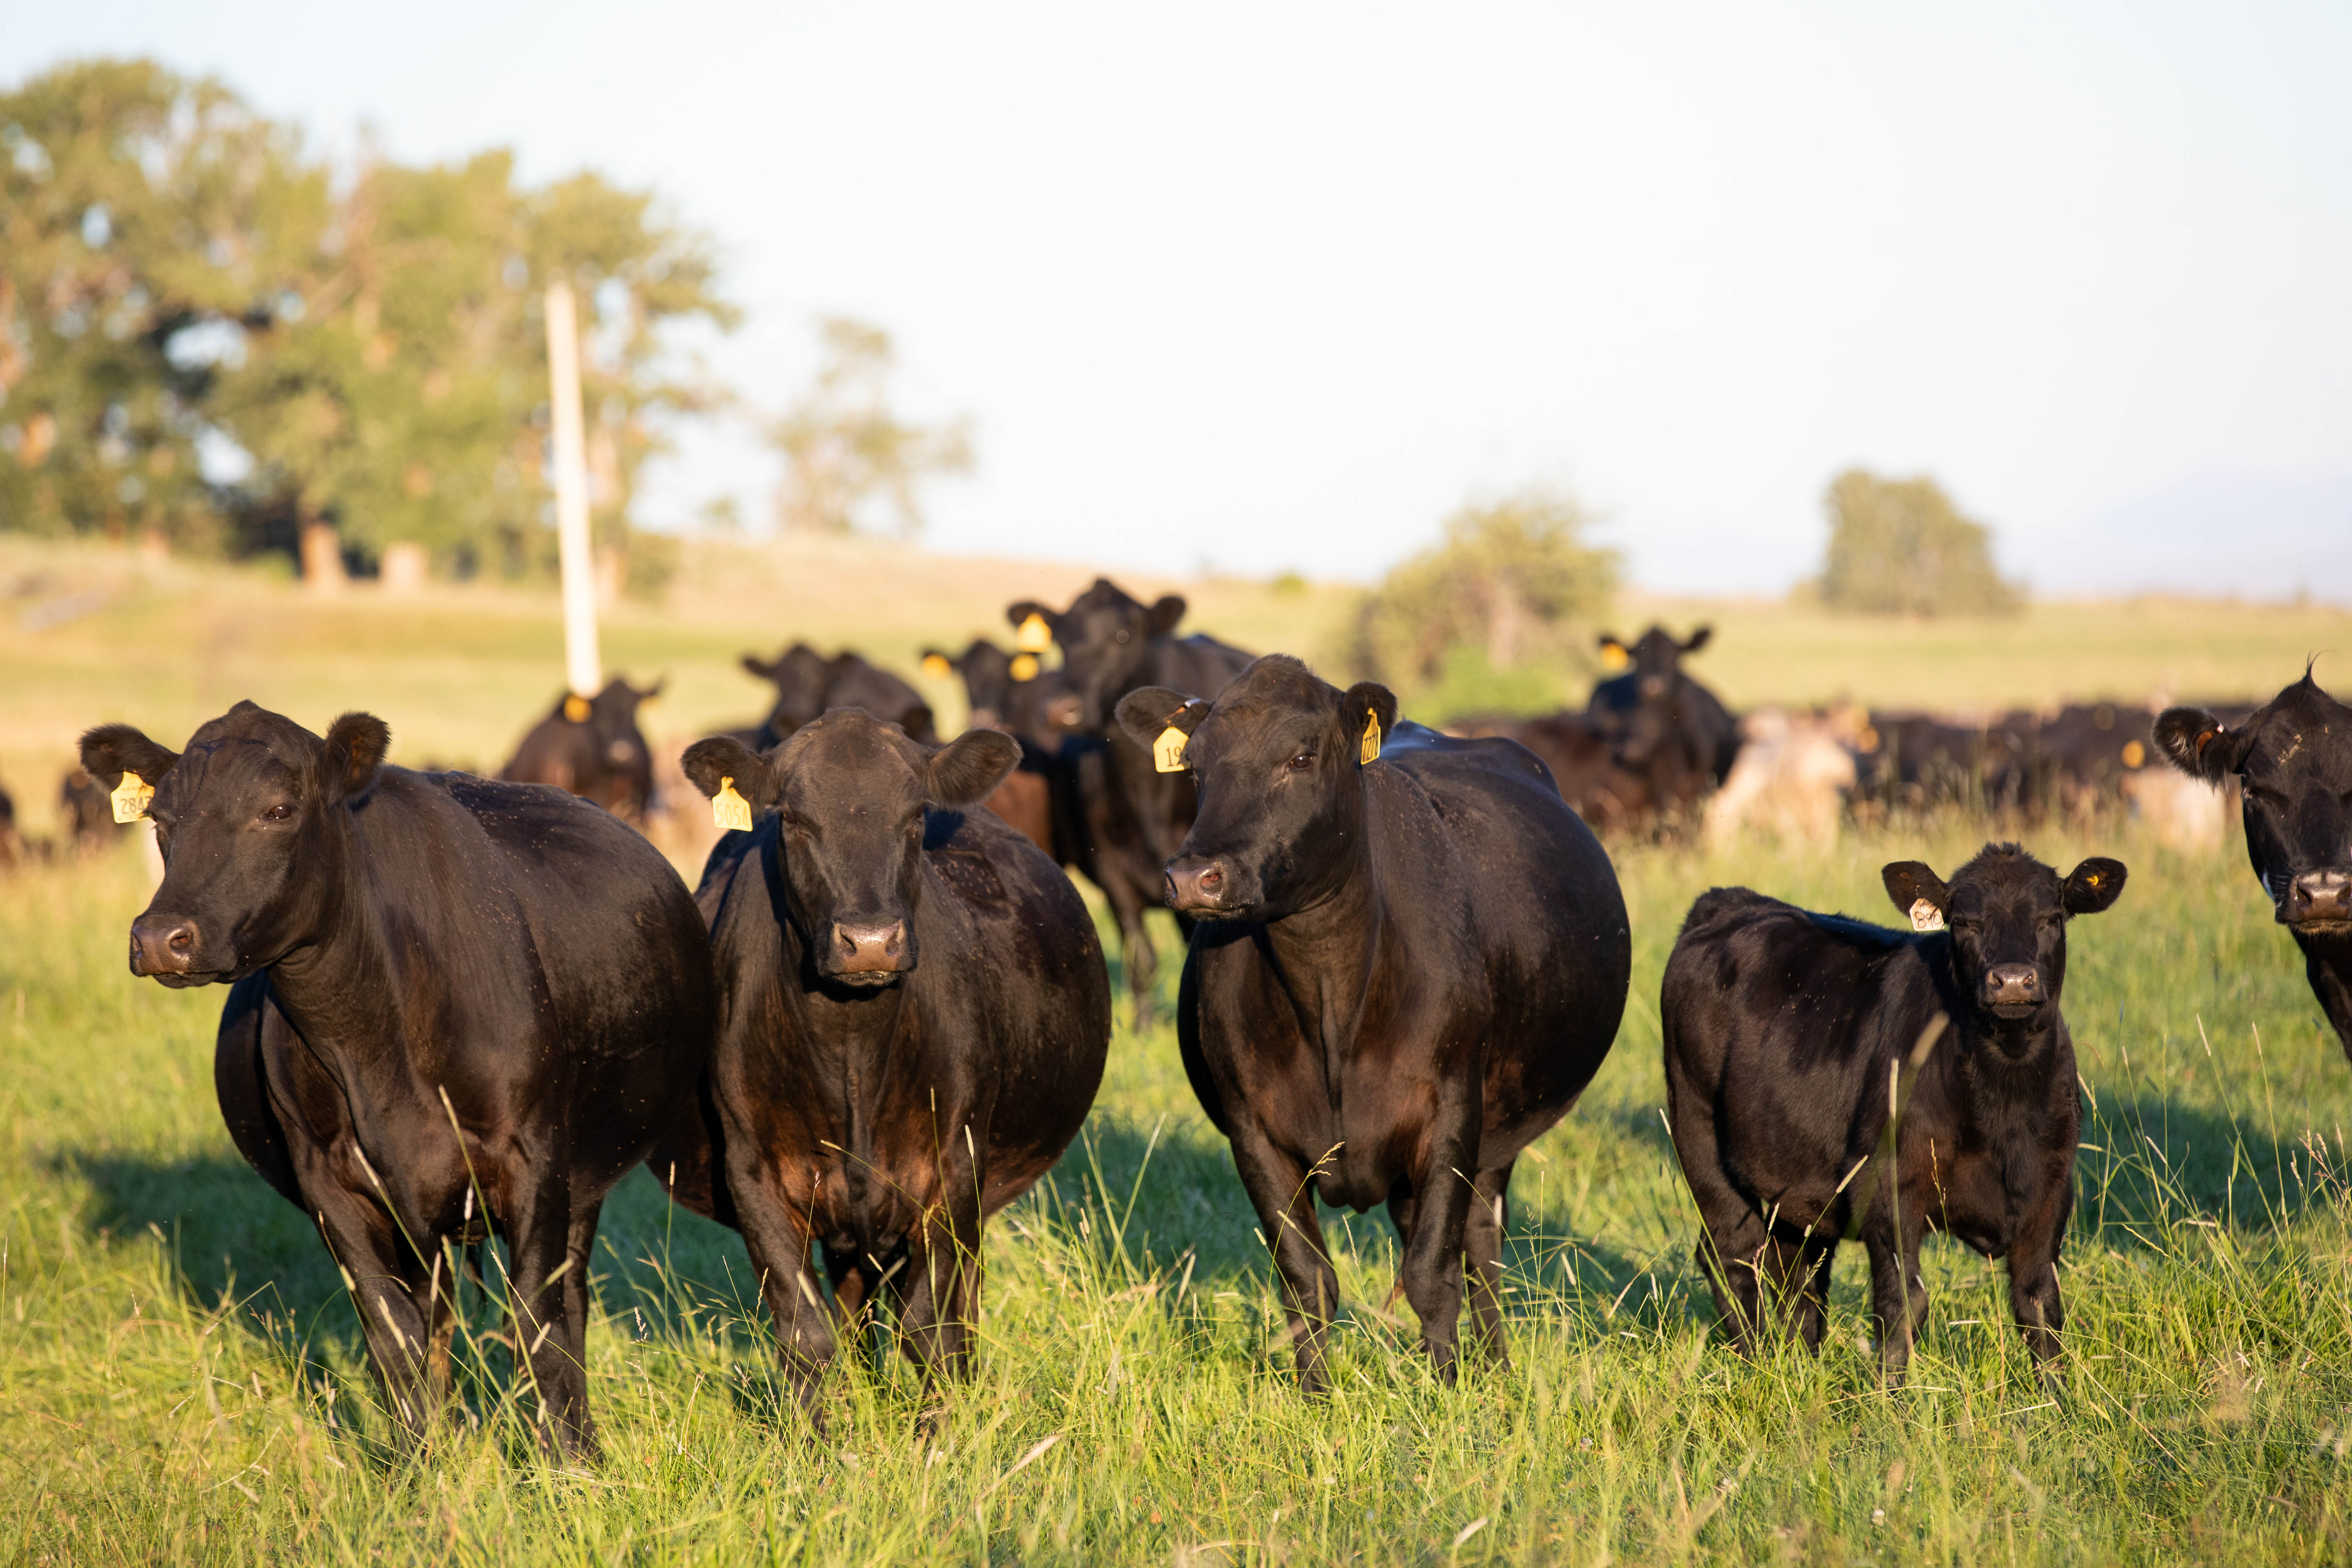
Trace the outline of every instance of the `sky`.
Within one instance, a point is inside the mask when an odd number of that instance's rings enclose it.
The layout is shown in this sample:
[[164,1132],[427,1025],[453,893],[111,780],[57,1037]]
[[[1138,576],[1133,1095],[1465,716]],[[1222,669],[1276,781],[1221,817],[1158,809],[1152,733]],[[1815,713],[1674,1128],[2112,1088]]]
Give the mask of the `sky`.
[[[1994,532],[2003,567],[2046,594],[2176,591],[2352,601],[2352,9],[2348,5],[1226,5],[454,4],[420,0],[394,11],[242,0],[131,0],[102,6],[16,6],[0,34],[0,80],[82,55],[142,54],[222,79],[332,148],[352,148],[364,125],[395,158],[436,161],[508,145],[534,182],[587,167],[661,193],[678,217],[714,235],[747,321],[711,357],[752,407],[781,411],[812,374],[816,316],[845,312],[894,333],[908,411],[971,417],[980,467],[929,491],[928,541],[940,549],[1190,570],[1370,579],[1429,542],[1465,500],[1545,484],[1579,497],[1645,588],[1774,595],[1819,568],[1827,481],[1847,466],[1934,477]],[[677,522],[719,495],[764,518],[777,468],[742,423],[695,435],[650,482],[641,521]]]

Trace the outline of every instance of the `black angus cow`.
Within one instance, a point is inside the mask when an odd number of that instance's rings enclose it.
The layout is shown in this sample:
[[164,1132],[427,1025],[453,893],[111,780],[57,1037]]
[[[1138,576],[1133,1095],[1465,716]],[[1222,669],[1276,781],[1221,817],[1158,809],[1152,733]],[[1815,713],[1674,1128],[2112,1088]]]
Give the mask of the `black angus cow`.
[[[1627,995],[1631,936],[1615,872],[1591,831],[1563,805],[1540,762],[1513,742],[1454,739],[1397,719],[1394,696],[1370,682],[1339,692],[1287,656],[1258,658],[1211,703],[1160,687],[1131,692],[1119,704],[1121,724],[1141,744],[1177,729],[1200,790],[1200,816],[1166,871],[1171,902],[1197,920],[1181,984],[1178,1020],[1181,1058],[1206,1114],[1226,1136],[1281,1276],[1302,1387],[1326,1388],[1325,1342],[1339,1288],[1316,1213],[1316,1200],[1360,1212],[1385,1202],[1402,1245],[1399,1287],[1416,1312],[1436,1374],[1451,1382],[1466,1271],[1478,1344],[1506,1362],[1499,1290],[1507,1189],[1517,1154],[1571,1107],[1611,1047]],[[1369,720],[1386,740],[1376,761],[1361,761]]]
[[928,673],[961,675],[967,692],[969,725],[1010,734],[1021,747],[1020,763],[985,804],[1062,865],[1076,866],[1092,877],[1089,838],[1080,829],[1082,809],[1076,801],[1076,763],[1062,751],[1075,721],[1076,703],[1058,671],[1043,668],[1034,656],[1009,654],[984,638],[975,638],[961,655],[951,657],[936,647],[925,649],[921,659]]
[[936,740],[934,716],[919,691],[905,680],[847,649],[829,658],[803,643],[795,643],[772,662],[746,653],[740,661],[746,671],[776,686],[777,697],[762,724],[749,741],[753,750],[767,751],[791,735],[795,730],[833,708],[858,707],[884,721],[900,725],[910,736],[928,742]]
[[[1714,889],[1694,903],[1665,968],[1660,1001],[1672,1139],[1706,1228],[1696,1250],[1734,1344],[1748,1352],[1793,1321],[1808,1349],[1819,1350],[1833,1255],[1841,1239],[1858,1235],[1870,1258],[1880,1357],[1889,1375],[1899,1378],[1927,1303],[1916,1261],[1924,1231],[1935,1228],[2009,1266],[2012,1312],[2041,1367],[2054,1372],[2063,1320],[2056,1263],[2068,1215],[2080,1110],[2074,1048],[2061,1009],[2069,918],[2108,909],[2122,889],[2127,870],[2114,859],[2086,858],[2064,879],[2012,844],[1990,845],[1946,883],[1922,862],[1896,862],[1883,868],[1884,886],[1921,931],[1899,931],[1838,916],[1811,913],[1743,889]],[[1916,1069],[1901,1108],[1892,1180],[1878,1157],[1900,1068]],[[1930,1038],[1938,1014],[1949,1027]]]
[[[1144,911],[1161,900],[1164,865],[1177,851],[1194,818],[1196,794],[1188,773],[1158,772],[1149,747],[1136,743],[1115,717],[1121,698],[1139,688],[1160,686],[1213,696],[1251,662],[1252,655],[1203,635],[1175,636],[1187,606],[1179,595],[1165,595],[1148,606],[1100,577],[1060,613],[1031,601],[1009,605],[1006,619],[1018,628],[1033,616],[1042,619],[1065,654],[1060,678],[1076,704],[1067,724],[1076,742],[1065,748],[1073,772],[1077,831],[1085,834],[1084,869],[1107,896],[1121,931],[1123,966],[1139,1021],[1148,1015],[1157,973],[1157,954],[1144,921]],[[1189,930],[1190,919],[1180,912],[1179,924]]]
[[109,788],[94,780],[86,769],[78,765],[67,771],[60,784],[58,805],[67,817],[69,841],[77,851],[85,853],[104,847],[115,841],[124,829],[113,818]]
[[637,720],[640,706],[660,695],[666,681],[640,690],[616,676],[592,700],[567,693],[523,738],[499,774],[505,782],[548,784],[592,801],[632,821],[641,818],[655,804],[652,758]]
[[888,1285],[905,1352],[932,1379],[967,1373],[978,1314],[982,1222],[1050,1168],[1081,1126],[1101,1079],[1111,1026],[1108,972],[1084,900],[1048,858],[989,813],[969,809],[997,787],[1018,756],[1009,736],[975,729],[942,749],[924,746],[859,710],[832,710],[763,758],[723,737],[696,742],[683,759],[686,773],[709,795],[731,784],[762,816],[714,848],[696,898],[709,922],[718,979],[719,1019],[710,1077],[728,1195],[774,1321],[783,1372],[814,1422],[818,1383],[837,1342],[810,1270],[810,1243],[819,1243],[845,1327]]
[[2347,1054],[2352,1057],[2352,710],[2319,688],[2307,667],[2305,676],[2233,728],[2202,708],[2167,709],[2153,728],[2155,744],[2175,767],[2217,786],[2234,774],[2241,784],[2242,820],[2249,858],[2280,924],[2286,926],[2305,957],[2307,981]]
[[1597,683],[1585,710],[1611,740],[1619,765],[1646,779],[1662,812],[1686,812],[1727,777],[1740,745],[1738,721],[1714,693],[1682,668],[1681,658],[1704,647],[1712,637],[1709,626],[1697,627],[1687,640],[1676,640],[1663,626],[1654,626],[1630,646],[1610,634],[1600,637],[1600,647],[1631,661],[1626,672]]
[[131,970],[173,986],[232,982],[216,1039],[215,1092],[236,1146],[272,1187],[312,1217],[346,1279],[395,1424],[414,1438],[447,1399],[457,1278],[449,1252],[497,1234],[509,1247],[513,1328],[553,1440],[570,1456],[596,1452],[583,1363],[592,1246],[604,1194],[692,1105],[708,1051],[712,1005],[708,940],[691,898],[657,850],[609,814],[559,790],[383,765],[389,730],[370,714],[344,713],[322,737],[244,701],[173,752],[128,725],[102,725],[82,737],[82,764],[110,791],[129,770],[149,784],[165,875],[129,936]]
[[1543,761],[1565,803],[1599,835],[1632,834],[1654,825],[1658,816],[1658,797],[1648,776],[1620,766],[1605,731],[1587,714],[1564,711],[1526,719],[1483,719],[1449,725],[1449,732],[1473,738],[1506,738],[1525,746]]

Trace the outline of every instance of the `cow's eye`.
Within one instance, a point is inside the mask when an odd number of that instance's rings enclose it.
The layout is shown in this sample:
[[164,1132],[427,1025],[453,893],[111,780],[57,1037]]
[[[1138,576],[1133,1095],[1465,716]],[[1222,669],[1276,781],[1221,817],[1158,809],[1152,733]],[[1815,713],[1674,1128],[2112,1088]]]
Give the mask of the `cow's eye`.
[[1129,643],[1130,639],[1130,632],[1123,628],[1116,632],[1116,641],[1123,645]]
[[263,820],[274,822],[281,822],[291,818],[294,814],[294,808],[290,804],[279,803],[269,807],[261,814]]
[[1310,750],[1303,750],[1288,759],[1286,767],[1292,772],[1304,772],[1311,768],[1315,760],[1314,752]]

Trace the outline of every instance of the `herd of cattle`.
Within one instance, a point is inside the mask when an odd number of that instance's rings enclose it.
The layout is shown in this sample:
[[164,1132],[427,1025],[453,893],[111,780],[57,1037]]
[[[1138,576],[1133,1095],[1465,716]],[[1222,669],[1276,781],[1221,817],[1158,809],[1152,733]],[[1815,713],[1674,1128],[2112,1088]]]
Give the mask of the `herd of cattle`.
[[[163,875],[130,933],[131,970],[173,986],[227,983],[215,1075],[235,1142],[266,1181],[312,1217],[345,1276],[398,1425],[420,1435],[449,1396],[457,1278],[493,1236],[511,1253],[508,1309],[553,1443],[582,1457],[596,1449],[583,1368],[590,1249],[605,1193],[643,1162],[678,1203],[740,1232],[774,1324],[782,1372],[813,1424],[838,1338],[887,1300],[927,1389],[971,1370],[983,1222],[1053,1166],[1090,1110],[1113,1033],[1109,972],[1070,866],[1107,894],[1139,1001],[1151,981],[1145,909],[1168,903],[1188,936],[1175,1021],[1184,1067],[1269,1239],[1303,1388],[1322,1389],[1339,1289],[1317,1207],[1388,1208],[1402,1247],[1398,1280],[1437,1375],[1453,1378],[1464,1324],[1477,1352],[1505,1359],[1501,1252],[1515,1160],[1572,1107],[1612,1047],[1628,998],[1632,938],[1614,867],[1591,826],[1671,822],[1738,775],[1739,727],[1677,662],[1701,640],[1645,636],[1587,710],[1504,732],[1444,734],[1404,720],[1381,685],[1329,686],[1296,659],[1176,635],[1181,600],[1144,605],[1101,581],[1066,609],[1013,605],[1017,647],[936,654],[968,683],[973,723],[943,745],[915,688],[851,656],[745,660],[779,695],[762,724],[695,742],[679,768],[725,826],[692,894],[621,815],[652,804],[656,773],[625,684],[557,707],[509,768],[563,787],[390,767],[383,721],[348,712],[320,734],[243,702],[173,751],[123,724],[89,731],[80,763],[114,815],[152,816]],[[2059,1371],[2064,1321],[2055,1264],[2072,1205],[2078,1085],[2062,1005],[2069,921],[2113,906],[2126,868],[2093,857],[2064,874],[1998,843],[1946,876],[1916,860],[1887,865],[1883,881],[1907,930],[1803,910],[1741,888],[1706,892],[1685,920],[1660,995],[1671,1134],[1705,1225],[1697,1253],[1736,1344],[1793,1331],[1817,1347],[1833,1250],[1857,1237],[1870,1255],[1882,1364],[1898,1376],[1927,1305],[1916,1254],[1929,1229],[2008,1261],[2015,1320],[2046,1373]],[[2030,816],[2148,749],[2201,785],[2239,785],[2250,853],[2326,1013],[2352,1052],[2352,716],[2305,677],[2234,724],[2200,708],[2049,726],[1958,752],[1873,717],[1891,787],[1944,790],[1949,767]]]

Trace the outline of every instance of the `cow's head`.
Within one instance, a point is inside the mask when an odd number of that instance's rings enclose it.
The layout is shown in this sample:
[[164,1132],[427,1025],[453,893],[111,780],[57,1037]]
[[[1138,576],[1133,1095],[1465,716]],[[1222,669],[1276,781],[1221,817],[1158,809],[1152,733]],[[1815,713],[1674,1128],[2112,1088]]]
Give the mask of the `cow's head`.
[[2011,1024],[2055,1016],[2064,981],[2066,921],[2073,916],[2100,912],[2114,904],[2128,875],[2122,862],[2102,857],[2084,859],[2064,879],[2013,844],[1989,844],[1947,883],[1922,861],[1895,862],[1883,868],[1883,881],[1894,903],[1918,927],[1948,926],[1954,973],[1962,995],[1983,1016]]
[[986,799],[1019,763],[1018,742],[992,730],[971,730],[944,747],[928,747],[858,709],[835,709],[807,724],[763,757],[727,736],[698,741],[683,754],[685,774],[707,795],[718,795],[725,780],[757,810],[776,809],[788,911],[822,978],[855,986],[882,986],[916,968],[919,957],[913,919],[921,888],[920,859],[930,810],[961,811]]
[[796,642],[772,660],[763,660],[751,654],[741,655],[740,663],[746,672],[774,686],[777,695],[768,722],[784,734],[815,718],[823,710],[825,688],[832,676],[831,661],[808,645]]
[[637,720],[641,706],[656,699],[666,687],[666,679],[646,689],[635,689],[625,679],[614,677],[590,702],[586,721],[596,741],[600,755],[606,766],[618,770],[634,769],[646,763],[646,745]]
[[1680,657],[1701,650],[1711,638],[1711,626],[1699,626],[1687,639],[1677,640],[1661,625],[1653,625],[1636,642],[1628,644],[1612,634],[1603,634],[1598,640],[1605,664],[1635,677],[1639,692],[1644,698],[1664,697],[1677,681]]
[[1146,668],[1151,640],[1171,635],[1185,615],[1186,602],[1179,595],[1166,595],[1147,606],[1105,578],[1100,578],[1059,615],[1030,601],[1009,605],[1007,618],[1017,629],[1034,615],[1043,619],[1064,651],[1064,675],[1070,692],[1078,699],[1080,726],[1096,733],[1108,732],[1119,698],[1137,685]]
[[364,801],[389,746],[389,728],[373,715],[352,711],[337,718],[323,738],[246,700],[198,730],[183,753],[174,753],[129,725],[101,725],[81,737],[83,767],[110,792],[131,772],[157,792],[149,806],[166,871],[147,909],[131,923],[131,971],[176,987],[239,979],[276,961],[319,929],[335,896],[338,849],[348,814]]
[[1364,786],[1361,750],[1368,719],[1376,720],[1384,737],[1395,728],[1397,701],[1386,687],[1362,682],[1343,692],[1318,679],[1296,658],[1276,654],[1256,659],[1211,703],[1160,687],[1129,692],[1118,705],[1118,720],[1131,737],[1150,748],[1172,726],[1188,737],[1181,756],[1199,784],[1199,809],[1193,826],[1166,871],[1169,900],[1176,910],[1198,918],[1269,920],[1310,904],[1342,879],[1363,845]]
[[2352,933],[2352,710],[2318,687],[2308,671],[2234,731],[2203,710],[2173,707],[2158,717],[2153,732],[2157,747],[2177,768],[2214,785],[2234,774],[2240,781],[2248,857],[2282,923],[2308,935]]
[[926,648],[921,658],[926,672],[940,676],[951,672],[961,677],[967,694],[971,726],[992,728],[1002,722],[1008,712],[1014,681],[1012,673],[1013,656],[983,638],[975,638],[961,655],[950,656],[937,648]]

